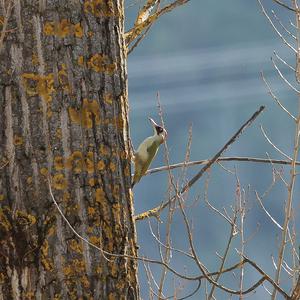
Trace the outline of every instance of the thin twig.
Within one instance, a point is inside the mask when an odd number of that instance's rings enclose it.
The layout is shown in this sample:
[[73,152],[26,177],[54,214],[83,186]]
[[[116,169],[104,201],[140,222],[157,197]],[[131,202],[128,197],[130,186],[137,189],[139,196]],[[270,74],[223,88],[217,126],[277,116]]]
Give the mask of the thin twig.
[[283,42],[286,45],[295,53],[297,53],[296,49],[288,42],[278,30],[277,28],[266,11],[261,1],[262,0],[257,0],[261,8],[261,10],[263,14],[269,22],[274,30]]
[[261,199],[258,194],[256,190],[255,192],[257,201],[258,201],[261,207],[266,214],[277,227],[281,230],[283,230],[283,228],[271,215],[264,206]]
[[277,147],[270,139],[267,135],[265,131],[262,126],[260,126],[261,132],[262,130],[263,135],[265,138],[274,149],[282,155],[289,160],[290,160],[290,164],[291,164],[292,158],[290,157]]
[[[227,162],[232,161],[246,162],[250,162],[268,164],[289,165],[291,164],[291,161],[287,160],[267,159],[251,157],[221,157],[217,159],[217,162],[223,161]],[[207,164],[210,160],[205,159],[207,160],[201,160],[188,162],[184,162],[170,165],[171,166],[163,166],[151,169],[150,168],[144,176],[149,175],[151,174],[169,170],[169,169],[173,169],[185,167],[189,167],[197,165],[202,165]],[[296,165],[300,165],[300,161],[296,161]]]
[[[281,102],[273,92],[269,84],[264,76],[263,72],[261,72],[261,75],[262,79],[264,82],[268,90],[269,95],[272,97],[282,110],[288,114],[295,122],[296,120],[296,118],[283,106]],[[277,56],[276,52],[275,55]]]
[[291,11],[296,12],[296,10],[295,9],[291,7],[279,0],[273,0],[274,2],[283,7]]

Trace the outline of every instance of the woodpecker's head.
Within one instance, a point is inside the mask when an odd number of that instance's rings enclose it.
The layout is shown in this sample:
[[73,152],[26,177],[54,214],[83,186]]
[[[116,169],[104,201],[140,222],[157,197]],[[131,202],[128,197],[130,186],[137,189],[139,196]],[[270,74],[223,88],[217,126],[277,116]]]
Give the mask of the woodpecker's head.
[[158,137],[160,143],[163,143],[164,141],[167,137],[167,131],[161,126],[160,126],[157,124],[155,122],[152,118],[149,117],[149,121],[150,121],[153,127],[154,131],[154,135]]

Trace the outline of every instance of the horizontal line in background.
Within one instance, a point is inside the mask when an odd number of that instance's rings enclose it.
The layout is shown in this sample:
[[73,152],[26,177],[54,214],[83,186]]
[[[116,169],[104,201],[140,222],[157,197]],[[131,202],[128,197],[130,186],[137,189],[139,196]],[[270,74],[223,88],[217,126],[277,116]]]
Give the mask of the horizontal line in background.
[[[276,72],[269,61],[269,57],[273,54],[274,49],[278,48],[280,53],[283,57],[289,55],[294,59],[291,52],[282,47],[282,43],[272,43],[274,44],[256,45],[239,45],[229,48],[217,48],[205,50],[194,51],[157,56],[146,56],[134,57],[129,60],[129,91],[130,103],[134,109],[143,109],[155,106],[156,102],[156,92],[161,92],[161,101],[164,106],[182,105],[183,101],[188,104],[208,102],[214,101],[214,105],[234,105],[238,103],[257,101],[255,98],[264,96],[268,97],[266,88],[260,79],[259,73],[264,65],[264,71],[267,78],[271,82],[275,92],[287,93],[289,89],[279,81]],[[287,67],[281,65],[283,71],[288,74]],[[190,106],[190,110],[196,108]],[[289,75],[294,77],[294,73]]]

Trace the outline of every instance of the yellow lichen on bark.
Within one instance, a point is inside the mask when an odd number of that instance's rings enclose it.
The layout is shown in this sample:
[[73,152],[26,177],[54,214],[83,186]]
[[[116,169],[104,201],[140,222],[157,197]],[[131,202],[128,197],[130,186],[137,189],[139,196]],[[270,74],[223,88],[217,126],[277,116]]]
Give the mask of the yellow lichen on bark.
[[111,105],[112,105],[113,101],[113,99],[112,94],[108,93],[109,94],[104,94],[103,98],[105,103]]
[[81,242],[78,241],[74,239],[73,239],[68,242],[68,243],[71,249],[75,252],[79,254],[82,254],[83,250],[83,246],[82,246]]
[[75,123],[81,125],[86,128],[92,128],[93,124],[93,118],[95,121],[96,125],[100,125],[100,109],[99,105],[96,100],[89,101],[87,98],[83,99],[83,103],[81,109],[77,111],[77,110],[71,107],[68,108],[69,112],[70,120]]
[[119,13],[114,11],[113,1],[111,0],[86,0],[84,3],[84,12],[86,13],[90,13],[97,17],[111,17],[119,15],[117,14]]
[[77,60],[78,65],[83,66],[84,64],[84,58],[82,55],[78,57]]
[[85,165],[83,153],[79,151],[74,151],[71,155],[67,160],[66,166],[74,171],[75,174],[77,174],[81,173],[84,169]]
[[111,75],[115,71],[116,67],[116,64],[114,63],[110,63],[110,60],[108,56],[104,54],[103,54],[98,53],[94,55],[88,60],[87,64],[89,68],[98,73],[103,72],[107,73]]
[[96,182],[95,178],[90,178],[89,180],[88,178],[88,183],[91,187],[95,186]]
[[52,95],[55,91],[54,86],[54,75],[55,74],[51,73],[47,75],[40,75],[32,73],[25,73],[23,74],[22,75],[22,82],[25,90],[28,96],[40,96],[43,100],[47,102],[51,102],[52,100]]
[[58,72],[58,76],[59,82],[63,90],[67,93],[71,92],[70,91],[70,85],[68,79],[67,69],[65,64],[63,64],[60,66],[60,70]]
[[46,176],[48,175],[48,169],[43,167],[43,168],[40,169],[40,171],[41,175]]
[[64,38],[68,36],[73,35],[78,38],[82,38],[83,34],[83,28],[82,28],[80,23],[72,24],[69,20],[65,19],[63,19],[58,22],[52,22],[54,21],[47,22],[44,24],[43,31],[45,35],[52,36],[56,36],[62,38]]
[[63,190],[67,188],[67,180],[65,178],[64,174],[60,173],[53,175],[53,180],[52,184],[54,189],[61,190]]
[[53,263],[50,258],[49,255],[49,244],[47,239],[45,239],[40,249],[41,249],[41,254],[42,258],[41,260],[42,264],[45,269],[45,270],[49,271],[53,270]]
[[92,151],[88,151],[90,152],[87,152],[85,159],[85,165],[86,163],[85,167],[88,174],[93,174],[95,170],[94,165],[94,153]]
[[97,165],[97,169],[100,171],[103,171],[106,167],[106,166],[103,160],[99,160],[101,161],[98,161]]
[[16,210],[15,213],[17,223],[24,226],[26,225],[29,226],[34,225],[36,222],[36,217],[33,215],[27,213],[27,212],[19,210]]
[[100,203],[104,201],[105,199],[105,193],[102,188],[97,188],[95,192],[95,196],[96,202]]
[[54,159],[54,166],[55,170],[59,171],[64,169],[64,161],[62,156],[55,156]]
[[12,226],[8,218],[7,217],[6,212],[8,212],[11,210],[7,207],[3,207],[5,208],[0,208],[0,228],[5,231],[8,232],[12,229]]

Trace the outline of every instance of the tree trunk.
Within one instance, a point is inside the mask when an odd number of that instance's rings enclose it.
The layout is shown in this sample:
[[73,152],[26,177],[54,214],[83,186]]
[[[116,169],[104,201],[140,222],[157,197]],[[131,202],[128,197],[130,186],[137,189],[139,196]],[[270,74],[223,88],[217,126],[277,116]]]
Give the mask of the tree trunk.
[[[0,260],[0,299],[139,299],[136,262],[129,259],[109,257],[109,262],[99,252],[76,237],[59,214],[50,197],[48,183],[50,177],[53,194],[63,212],[77,232],[94,244],[111,253],[136,255],[135,229],[132,217],[132,195],[130,191],[130,153],[128,133],[128,114],[126,52],[123,38],[124,26],[124,0],[59,0],[14,0],[0,59]],[[2,6],[1,16],[5,13]]]

